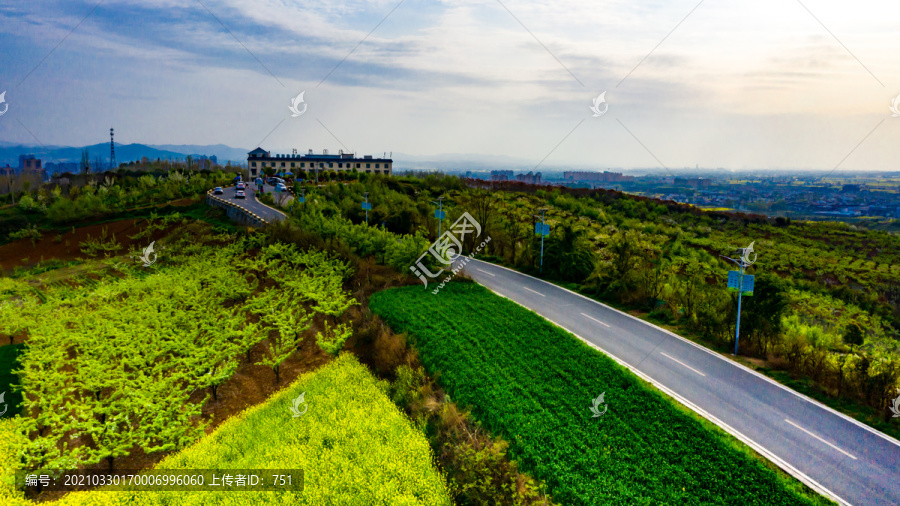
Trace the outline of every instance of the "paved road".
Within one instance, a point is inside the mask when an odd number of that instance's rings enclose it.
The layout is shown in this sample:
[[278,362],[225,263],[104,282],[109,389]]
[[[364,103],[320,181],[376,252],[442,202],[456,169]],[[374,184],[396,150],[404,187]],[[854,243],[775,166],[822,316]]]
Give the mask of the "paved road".
[[668,394],[725,429],[808,485],[842,504],[863,505],[900,505],[900,442],[838,413],[718,354],[655,326],[547,282],[485,262],[471,260],[463,269],[468,275],[491,290],[528,308],[570,331],[613,357]]
[[[234,199],[235,187],[224,188],[224,194],[217,197],[228,200],[254,213],[258,216],[270,222],[277,221],[284,219],[287,216],[283,213],[259,202],[256,197],[256,184],[248,184],[245,190],[246,199]],[[266,187],[266,192],[271,191],[271,187]]]

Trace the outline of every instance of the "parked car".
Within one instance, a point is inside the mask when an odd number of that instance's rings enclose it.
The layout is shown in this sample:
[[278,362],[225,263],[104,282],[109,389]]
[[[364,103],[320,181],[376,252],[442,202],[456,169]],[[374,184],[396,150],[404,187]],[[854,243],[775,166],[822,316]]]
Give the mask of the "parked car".
[[234,198],[245,198],[245,194],[244,190],[237,190],[236,189]]
[[215,187],[214,190],[214,194],[218,195],[219,194],[223,194],[224,192],[222,188],[223,187]]
[[276,186],[276,188],[280,191],[284,192],[287,191],[287,187],[282,183],[277,183]]

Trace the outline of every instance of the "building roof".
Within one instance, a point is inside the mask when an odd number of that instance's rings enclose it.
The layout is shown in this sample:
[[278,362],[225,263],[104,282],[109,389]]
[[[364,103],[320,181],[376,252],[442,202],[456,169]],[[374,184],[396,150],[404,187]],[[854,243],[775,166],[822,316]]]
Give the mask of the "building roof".
[[351,153],[329,154],[287,154],[281,155],[277,154],[273,155],[261,148],[258,148],[248,153],[248,158],[254,158],[269,161],[277,160],[286,161],[332,162],[337,161],[370,162],[391,163],[394,161],[390,158],[375,158],[370,155],[366,155],[362,157],[356,157]]

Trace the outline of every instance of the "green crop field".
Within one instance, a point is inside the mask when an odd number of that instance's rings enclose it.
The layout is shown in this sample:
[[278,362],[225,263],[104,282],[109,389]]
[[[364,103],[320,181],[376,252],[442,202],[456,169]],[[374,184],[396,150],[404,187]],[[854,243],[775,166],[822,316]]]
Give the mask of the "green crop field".
[[[430,373],[435,374],[454,400],[469,407],[493,434],[511,440],[511,452],[526,471],[546,482],[554,501],[564,504],[755,504],[776,505],[829,503],[794,480],[779,475],[722,433],[715,432],[609,358],[534,313],[475,284],[450,283],[437,297],[417,286],[381,291],[372,297],[369,306],[396,330],[409,333]],[[596,419],[590,412],[591,401],[604,392],[608,412]]]
[[[433,465],[433,454],[425,438],[385,395],[384,388],[352,355],[344,354],[329,365],[303,376],[264,403],[230,419],[203,440],[163,460],[155,469],[302,469],[304,474],[303,492],[116,492],[94,491],[72,493],[51,504],[60,505],[229,505],[293,504],[300,505],[451,505],[446,482]],[[15,468],[15,448],[18,436],[10,421],[0,422],[0,503],[12,506],[33,505],[4,484]],[[307,410],[303,416],[294,419],[291,413],[292,400],[303,392]]]

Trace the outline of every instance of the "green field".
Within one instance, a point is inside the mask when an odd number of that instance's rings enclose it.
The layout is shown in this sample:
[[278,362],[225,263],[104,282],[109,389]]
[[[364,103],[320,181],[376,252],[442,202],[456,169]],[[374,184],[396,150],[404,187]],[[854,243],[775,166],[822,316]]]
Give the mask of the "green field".
[[[458,403],[469,407],[493,434],[511,441],[511,453],[526,471],[546,483],[555,502],[566,504],[755,504],[776,505],[829,503],[792,479],[779,475],[722,432],[714,431],[609,358],[534,313],[475,284],[450,283],[437,297],[417,286],[379,292],[371,298],[370,308],[399,332],[408,332],[420,353],[424,365]],[[599,418],[591,417],[591,401],[604,392],[608,412]]]
[[[433,454],[425,438],[385,395],[385,388],[352,355],[346,354],[323,368],[303,376],[268,400],[230,419],[203,440],[163,460],[155,469],[302,469],[304,474],[303,492],[111,492],[93,491],[73,493],[52,504],[61,505],[237,505],[280,504],[317,505],[451,505],[446,484],[442,476],[433,466]],[[12,421],[0,422],[0,479],[8,478],[15,465],[16,432],[11,427]],[[37,504],[26,501],[0,482],[0,503],[11,506]],[[303,416],[294,419],[291,413],[292,400],[305,391],[307,410]]]

